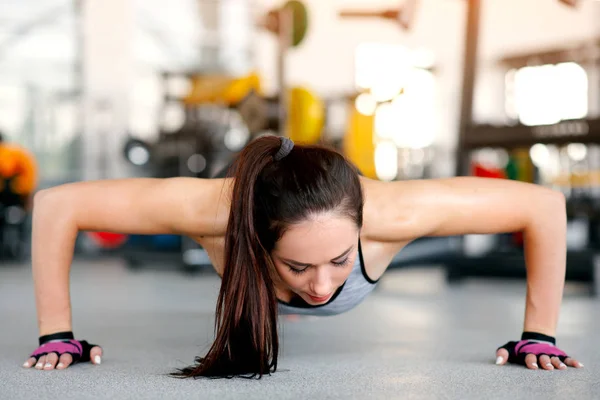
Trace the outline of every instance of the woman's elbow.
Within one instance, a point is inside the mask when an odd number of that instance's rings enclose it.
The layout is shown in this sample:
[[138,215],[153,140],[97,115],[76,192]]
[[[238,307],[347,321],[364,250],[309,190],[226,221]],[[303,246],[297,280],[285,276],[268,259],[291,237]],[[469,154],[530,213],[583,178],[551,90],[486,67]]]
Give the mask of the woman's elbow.
[[40,212],[47,213],[55,213],[68,207],[66,204],[67,200],[61,190],[60,191],[58,186],[53,188],[49,188],[37,191],[33,197],[33,210],[34,214],[39,214]]
[[564,219],[565,224],[566,222],[566,212],[567,214],[566,205],[566,200],[565,196],[562,192],[554,190],[548,189],[544,189],[543,194],[538,202],[538,204],[534,204],[535,209],[542,213],[547,217]]

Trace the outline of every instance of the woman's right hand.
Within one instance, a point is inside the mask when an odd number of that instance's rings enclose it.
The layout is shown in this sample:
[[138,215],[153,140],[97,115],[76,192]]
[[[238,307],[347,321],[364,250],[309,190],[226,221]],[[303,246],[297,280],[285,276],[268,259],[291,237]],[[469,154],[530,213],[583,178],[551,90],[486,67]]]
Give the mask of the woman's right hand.
[[101,364],[101,360],[103,352],[101,347],[97,345],[91,345],[86,341],[70,340],[61,342],[50,342],[43,345],[34,351],[29,359],[23,365],[24,368],[30,368],[35,365],[35,369],[42,370],[64,369],[75,363],[91,361],[92,363],[97,365]]

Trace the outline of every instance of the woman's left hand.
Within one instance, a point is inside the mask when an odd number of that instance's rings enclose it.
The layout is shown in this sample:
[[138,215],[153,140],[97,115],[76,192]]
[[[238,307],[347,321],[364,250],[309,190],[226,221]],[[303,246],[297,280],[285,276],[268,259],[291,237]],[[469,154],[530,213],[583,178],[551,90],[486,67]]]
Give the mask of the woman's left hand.
[[530,340],[522,340],[517,342],[513,341],[507,343],[499,348],[496,354],[497,358],[496,365],[503,365],[509,362],[524,365],[530,369],[540,369],[552,370],[556,369],[563,370],[569,367],[582,368],[583,364],[570,357],[564,352],[550,343]]

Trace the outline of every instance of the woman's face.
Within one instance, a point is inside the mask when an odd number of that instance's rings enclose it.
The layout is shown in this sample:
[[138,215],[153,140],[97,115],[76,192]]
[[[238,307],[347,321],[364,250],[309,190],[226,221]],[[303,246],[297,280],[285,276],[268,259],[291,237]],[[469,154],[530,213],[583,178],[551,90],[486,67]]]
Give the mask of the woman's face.
[[300,223],[290,226],[277,243],[271,255],[276,269],[284,284],[291,290],[303,298],[308,304],[317,305],[326,303],[341,285],[345,282],[352,270],[353,265],[358,254],[358,241],[359,231],[356,225],[351,219],[331,213],[320,214]]

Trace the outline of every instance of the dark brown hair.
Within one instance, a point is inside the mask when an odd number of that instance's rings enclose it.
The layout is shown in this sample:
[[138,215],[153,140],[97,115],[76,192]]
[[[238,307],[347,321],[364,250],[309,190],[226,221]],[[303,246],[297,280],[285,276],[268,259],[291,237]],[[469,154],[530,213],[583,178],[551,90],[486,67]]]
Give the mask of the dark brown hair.
[[225,265],[217,305],[215,325],[215,341],[205,357],[195,357],[196,364],[169,375],[176,377],[259,377],[276,371],[279,346],[277,323],[277,301],[273,282],[277,278],[270,254],[288,226],[305,220],[312,215],[333,211],[354,221],[359,229],[362,227],[363,197],[357,170],[338,152],[319,146],[295,146],[287,156],[277,162],[274,157],[282,142],[280,137],[264,136],[253,141],[243,150],[227,175],[235,177],[225,243]]

